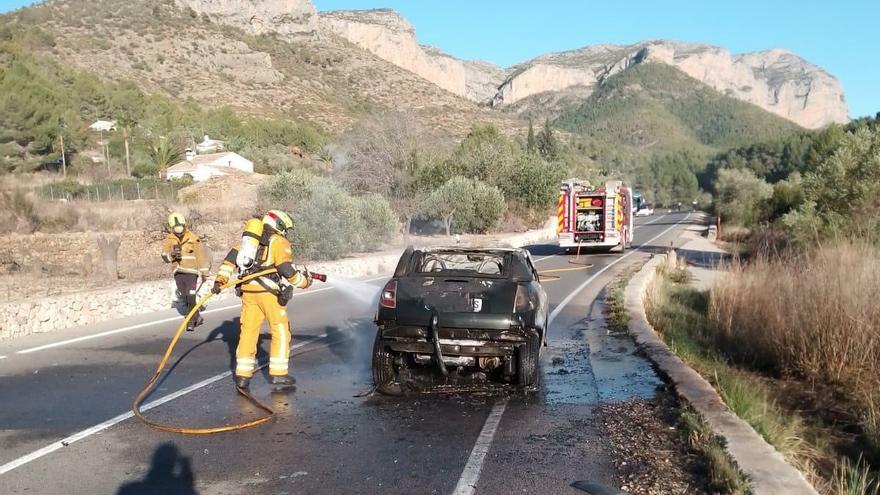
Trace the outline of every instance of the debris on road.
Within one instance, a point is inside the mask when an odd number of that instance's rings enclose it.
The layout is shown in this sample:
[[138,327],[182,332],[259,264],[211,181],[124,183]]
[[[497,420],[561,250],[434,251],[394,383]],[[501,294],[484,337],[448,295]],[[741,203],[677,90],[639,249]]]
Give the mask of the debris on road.
[[691,454],[685,440],[678,430],[678,404],[668,391],[660,391],[653,400],[630,400],[625,402],[607,403],[600,406],[600,412],[611,446],[611,454],[617,473],[618,485],[627,493],[634,495],[689,495],[706,493],[706,481],[699,473],[699,463],[697,458]]

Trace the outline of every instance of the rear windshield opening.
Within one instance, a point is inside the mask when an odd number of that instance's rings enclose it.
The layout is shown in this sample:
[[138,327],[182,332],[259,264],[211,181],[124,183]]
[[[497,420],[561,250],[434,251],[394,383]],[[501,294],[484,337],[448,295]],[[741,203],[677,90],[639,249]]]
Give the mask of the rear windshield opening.
[[505,271],[505,256],[501,254],[481,253],[454,253],[432,252],[424,254],[416,267],[416,273],[425,273],[440,274],[449,273],[483,275],[502,275]]

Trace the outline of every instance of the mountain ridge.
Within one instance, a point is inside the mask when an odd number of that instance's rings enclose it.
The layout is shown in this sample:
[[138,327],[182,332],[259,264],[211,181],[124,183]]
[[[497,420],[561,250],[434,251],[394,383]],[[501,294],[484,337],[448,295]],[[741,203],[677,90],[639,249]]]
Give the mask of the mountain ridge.
[[[332,11],[319,13],[323,29],[334,32],[359,46],[460,96],[498,108],[504,108],[537,94],[575,90],[584,95],[583,87],[595,89],[603,79],[644,61],[658,61],[674,66],[711,87],[808,128],[820,128],[832,123],[846,123],[849,118],[844,93],[839,81],[828,72],[788,50],[778,48],[737,54],[718,46],[670,40],[648,40],[626,45],[606,44],[590,45],[560,52],[547,53],[507,68],[484,62],[479,69],[466,72],[468,61],[459,59],[436,48],[418,44],[414,27],[401,14],[389,9],[374,9],[367,11]],[[429,69],[432,59],[442,59],[451,72],[438,75]],[[467,83],[478,78],[482,81],[479,85]]]

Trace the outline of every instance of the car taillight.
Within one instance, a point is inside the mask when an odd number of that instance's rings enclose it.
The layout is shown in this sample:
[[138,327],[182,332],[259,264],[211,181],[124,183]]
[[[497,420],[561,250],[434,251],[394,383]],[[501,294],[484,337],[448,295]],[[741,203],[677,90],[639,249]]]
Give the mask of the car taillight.
[[525,312],[529,311],[533,309],[531,300],[528,289],[525,285],[518,285],[515,297],[514,308],[514,312]]
[[387,308],[396,308],[396,304],[397,282],[392,280],[387,283],[383,289],[380,300],[380,306]]

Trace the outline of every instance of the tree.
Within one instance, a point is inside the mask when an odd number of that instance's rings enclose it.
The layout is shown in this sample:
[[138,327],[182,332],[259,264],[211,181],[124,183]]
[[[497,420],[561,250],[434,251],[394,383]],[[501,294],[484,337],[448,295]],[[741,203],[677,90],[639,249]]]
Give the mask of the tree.
[[744,226],[754,226],[761,218],[762,213],[765,208],[765,203],[773,194],[773,187],[749,170],[729,169],[720,170],[716,186],[716,192],[715,196],[716,208],[723,220]]
[[865,234],[876,235],[877,219],[880,215],[880,144],[880,130],[862,127],[852,133],[845,133],[839,140],[839,146],[833,150],[826,150],[826,157],[814,156],[820,162],[815,171],[807,174],[803,179],[804,201],[801,218],[806,218],[819,224],[813,227],[825,231],[829,237],[835,234]]
[[492,184],[496,184],[500,176],[504,174],[522,153],[521,147],[506,136],[496,127],[492,125],[478,125],[473,127],[455,150],[448,166],[458,175],[475,179]]
[[554,135],[548,119],[545,119],[544,127],[537,137],[536,142],[537,148],[541,156],[550,161],[558,159],[560,153],[559,146]]
[[183,156],[182,149],[169,139],[159,138],[152,146],[150,153],[150,157],[154,165],[158,168],[160,175],[164,177],[167,168],[180,160]]
[[123,136],[125,151],[126,175],[131,176],[132,173],[130,157],[130,136],[132,128],[137,124],[137,122],[132,114],[127,112],[121,112],[116,117],[117,125],[121,128]]
[[431,193],[424,206],[422,216],[428,218],[437,218],[443,220],[447,235],[451,235],[453,230],[466,232],[483,233],[494,227],[500,219],[505,205],[503,193],[497,188],[474,179],[458,176],[452,178],[442,186]]
[[529,153],[537,153],[537,144],[536,137],[534,131],[533,122],[530,117],[526,144],[526,151]]
[[419,211],[415,208],[415,199],[422,191],[423,170],[429,168],[440,171],[433,165],[439,161],[436,157],[443,151],[444,143],[440,137],[422,126],[412,114],[397,112],[386,112],[358,122],[353,128],[342,136],[335,162],[336,176],[345,188],[357,193],[376,193],[388,198],[403,224],[404,235],[408,235],[413,216]]

